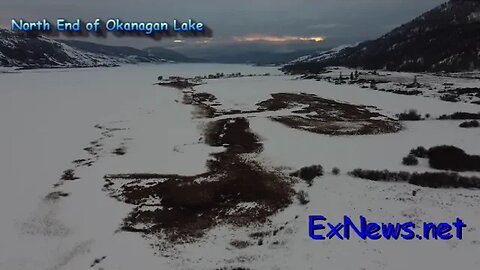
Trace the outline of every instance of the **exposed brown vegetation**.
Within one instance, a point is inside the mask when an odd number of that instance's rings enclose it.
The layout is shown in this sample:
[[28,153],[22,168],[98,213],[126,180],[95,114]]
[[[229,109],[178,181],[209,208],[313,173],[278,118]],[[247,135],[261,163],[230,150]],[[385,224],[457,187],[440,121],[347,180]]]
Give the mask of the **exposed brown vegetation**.
[[272,98],[257,104],[261,110],[265,110],[274,111],[284,109],[292,109],[302,106],[298,110],[294,111],[295,115],[270,117],[275,121],[282,123],[290,127],[317,133],[331,135],[359,135],[398,132],[401,128],[401,124],[378,113],[370,111],[367,106],[361,106],[338,102],[333,100],[325,99],[312,94],[301,93],[297,94],[293,93],[277,93],[272,95]]
[[165,86],[174,88],[179,89],[185,89],[192,88],[192,87],[200,85],[199,83],[193,83],[187,80],[175,80],[171,81],[164,81],[156,83],[156,85]]
[[[128,174],[106,175],[105,179],[107,183],[104,188],[114,197],[125,202],[139,206],[124,220],[122,229],[130,231],[139,231],[149,234],[161,232],[172,242],[187,241],[202,236],[205,231],[218,224],[226,223],[240,226],[265,221],[267,217],[290,204],[293,191],[289,182],[279,173],[267,170],[256,162],[244,158],[242,154],[261,151],[262,145],[255,134],[250,131],[248,121],[244,118],[218,120],[209,124],[205,132],[206,143],[213,146],[223,146],[227,148],[224,152],[213,154],[212,159],[207,162],[208,171],[202,174],[191,176],[160,174]],[[154,209],[147,210],[142,207],[151,205],[153,199],[156,203]],[[115,189],[120,181],[120,189]]]
[[444,172],[436,172],[414,173],[412,174],[408,172],[391,172],[387,170],[380,171],[374,170],[355,169],[348,174],[358,178],[367,179],[372,181],[395,182],[407,182],[411,184],[424,187],[439,188],[480,188],[480,178],[473,176],[469,177],[460,175],[456,173]]

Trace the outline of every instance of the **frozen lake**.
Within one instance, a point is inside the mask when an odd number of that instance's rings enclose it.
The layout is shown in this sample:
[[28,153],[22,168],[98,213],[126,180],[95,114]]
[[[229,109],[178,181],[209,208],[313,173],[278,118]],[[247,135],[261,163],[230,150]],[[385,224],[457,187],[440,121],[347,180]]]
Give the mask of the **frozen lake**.
[[[118,231],[119,225],[133,207],[110,198],[103,189],[104,175],[112,173],[141,172],[191,175],[205,172],[205,160],[218,149],[198,142],[201,132],[199,128],[203,120],[192,117],[193,106],[182,104],[183,94],[180,90],[154,85],[158,76],[191,76],[224,73],[281,74],[276,68],[212,64],[165,64],[161,65],[129,65],[113,68],[34,70],[0,74],[0,270],[86,269],[93,265],[105,269],[216,269],[222,267],[240,267],[260,269],[447,269],[462,265],[464,269],[478,269],[480,246],[480,198],[478,190],[421,188],[404,183],[376,183],[349,177],[346,172],[356,168],[416,171],[429,171],[428,164],[422,163],[415,168],[403,166],[400,160],[415,146],[456,145],[470,154],[480,154],[480,129],[459,129],[459,121],[441,121],[431,120],[404,123],[406,129],[394,134],[355,136],[327,136],[295,130],[260,115],[249,115],[251,129],[262,138],[264,150],[259,157],[269,166],[295,168],[320,163],[328,171],[337,166],[343,171],[338,177],[327,173],[308,191],[312,200],[306,208],[296,202],[270,219],[273,225],[288,223],[287,229],[261,246],[253,245],[241,250],[232,249],[229,242],[250,234],[249,228],[217,227],[197,243],[177,246],[176,256],[165,258],[149,245],[154,240],[142,238],[140,234]],[[385,115],[391,116],[409,109],[416,109],[423,114],[429,113],[433,117],[458,111],[480,112],[480,105],[447,102],[431,98],[401,95],[362,89],[354,85],[338,85],[310,80],[295,80],[290,75],[212,80],[198,87],[197,91],[215,94],[222,108],[247,110],[278,92],[307,92],[325,98],[360,105],[371,105]],[[460,215],[469,226],[463,240],[435,241],[337,241],[315,242],[308,238],[306,220],[307,214],[325,214],[339,219],[345,215],[364,215],[380,221],[402,221],[409,218],[421,221],[449,221]],[[79,180],[66,182],[60,189],[69,196],[55,201],[45,199],[66,169],[75,169]],[[89,158],[85,150],[92,142],[95,147],[95,164],[76,169],[71,161]],[[111,153],[120,146],[125,146],[127,154],[120,156]],[[105,134],[96,125],[112,130]],[[410,195],[414,189],[418,194],[414,199]]]

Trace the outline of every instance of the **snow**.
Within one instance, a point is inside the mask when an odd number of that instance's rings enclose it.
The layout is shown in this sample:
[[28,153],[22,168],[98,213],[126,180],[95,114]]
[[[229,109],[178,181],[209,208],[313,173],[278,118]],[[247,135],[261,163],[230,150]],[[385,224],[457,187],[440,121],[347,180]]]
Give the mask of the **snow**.
[[[116,66],[120,64],[133,63],[140,62],[136,59],[131,57],[119,57],[109,56],[99,53],[93,53],[74,48],[68,45],[44,36],[39,36],[37,42],[35,43],[23,37],[20,37],[10,30],[0,29],[0,48],[5,47],[9,51],[13,49],[23,49],[29,54],[33,55],[36,53],[43,54],[43,58],[49,60],[43,67],[84,67],[107,66]],[[38,63],[34,63],[30,60],[25,61],[21,59],[11,58],[0,52],[0,57],[3,65],[17,67],[38,67]],[[37,50],[40,43],[50,48],[48,54]],[[25,45],[32,47],[32,50],[26,50]],[[158,61],[164,61],[159,59]]]
[[[359,72],[361,79],[370,80],[380,80],[376,84],[377,89],[408,91],[413,91],[417,90],[422,91],[421,96],[439,98],[449,93],[443,91],[452,91],[456,89],[467,88],[477,88],[480,84],[479,75],[479,71],[439,74],[419,73],[405,72],[377,71],[376,75],[367,70],[359,70],[343,67],[329,67],[327,73],[318,75],[319,79],[333,78],[338,79],[341,73],[345,81],[351,73]],[[464,95],[458,97],[460,102],[480,102],[480,97],[473,95]],[[409,88],[405,86],[414,83],[415,77],[420,86]],[[364,86],[369,87],[369,83],[365,83]]]
[[293,64],[311,62],[317,62],[330,59],[335,57],[339,53],[343,50],[347,48],[354,47],[358,45],[358,42],[357,44],[351,45],[341,45],[329,50],[317,53],[318,54],[310,55],[306,55],[298,58],[287,64]]
[[[461,147],[471,154],[480,154],[479,129],[459,129],[459,121],[441,121],[431,120],[405,123],[405,129],[395,134],[359,136],[326,136],[293,129],[267,119],[270,115],[292,113],[287,111],[248,114],[252,130],[262,138],[264,149],[259,158],[266,166],[296,169],[314,164],[322,164],[327,173],[316,180],[311,188],[301,181],[294,188],[307,191],[311,200],[306,206],[296,202],[271,218],[270,223],[243,228],[219,225],[196,243],[180,245],[167,251],[173,257],[163,257],[151,245],[156,239],[143,239],[140,234],[117,231],[121,221],[133,208],[110,197],[102,190],[105,174],[140,172],[192,175],[204,172],[209,153],[223,150],[198,142],[204,120],[192,117],[192,107],[181,103],[183,93],[175,89],[153,85],[157,77],[205,75],[218,72],[266,73],[279,74],[272,68],[235,65],[198,64],[164,64],[160,65],[126,65],[116,68],[100,68],[44,70],[31,70],[18,73],[0,73],[0,124],[2,131],[0,142],[0,269],[16,270],[87,269],[96,258],[107,257],[96,267],[106,269],[215,269],[226,266],[259,269],[478,269],[480,247],[479,190],[422,188],[404,183],[382,183],[350,178],[346,172],[355,168],[415,171],[432,171],[424,161],[417,167],[404,167],[400,161],[413,147],[446,144]],[[335,85],[324,81],[298,80],[290,75],[209,80],[196,91],[214,93],[223,109],[254,109],[257,102],[270,98],[270,93],[287,92],[304,92],[349,103],[375,106],[382,114],[391,115],[412,109],[435,116],[461,111],[478,112],[480,105],[446,102],[430,97],[406,96],[360,88],[354,85]],[[314,241],[308,238],[307,218],[308,214],[321,214],[333,221],[340,221],[343,215],[351,215],[354,220],[360,214],[378,222],[428,221],[453,221],[458,215],[468,225],[463,240],[434,241],[340,240]],[[79,180],[66,182],[58,189],[71,194],[58,200],[44,200],[65,169],[74,169]],[[82,149],[98,139],[103,146],[98,151],[98,160],[90,167],[74,167],[73,160],[91,157]],[[285,226],[274,236],[265,237],[261,247],[248,234]],[[249,240],[250,246],[239,250],[228,243],[233,240]],[[126,155],[117,157],[111,150],[125,143]],[[238,206],[238,211],[246,211],[255,205],[247,203]],[[329,173],[334,166],[342,170],[337,177]],[[116,130],[105,134],[96,124]],[[480,85],[477,81],[465,81],[464,84]],[[147,201],[143,207],[149,209],[151,201]]]
[[[289,92],[297,93],[301,92],[312,93],[324,98],[336,100],[359,105],[370,105],[380,108],[384,114],[392,116],[410,109],[416,109],[419,113],[424,114],[428,113],[434,118],[443,114],[448,114],[460,111],[471,112],[476,113],[480,111],[480,106],[475,104],[455,103],[447,102],[427,97],[417,96],[409,96],[366,89],[361,89],[355,85],[334,85],[328,82],[311,80],[297,80],[292,76],[285,76],[277,77],[274,76],[251,79],[239,78],[224,80],[217,80],[209,81],[208,84],[197,87],[198,91],[203,92],[208,92],[214,94],[223,105],[218,107],[225,109],[233,109],[250,110],[256,108],[255,104],[259,102],[270,98],[270,93]],[[424,80],[420,76],[419,81]],[[475,84],[469,84],[471,87]]]

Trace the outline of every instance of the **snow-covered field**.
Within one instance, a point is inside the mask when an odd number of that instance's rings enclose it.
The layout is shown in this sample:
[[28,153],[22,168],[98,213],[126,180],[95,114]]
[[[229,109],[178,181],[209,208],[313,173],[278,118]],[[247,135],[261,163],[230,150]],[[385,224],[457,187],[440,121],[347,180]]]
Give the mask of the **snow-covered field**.
[[[351,68],[339,67],[328,67],[325,73],[318,75],[318,79],[338,82],[341,77],[343,83],[351,83],[359,85],[365,88],[374,88],[379,91],[394,92],[400,95],[412,95],[436,98],[447,101],[480,104],[480,91],[479,87],[480,81],[479,71],[438,74],[402,72],[380,71],[356,70]],[[358,77],[353,76],[353,81],[350,76],[357,73]],[[374,86],[370,83],[374,81]]]
[[[155,173],[193,175],[206,171],[205,162],[211,153],[223,150],[199,142],[200,126],[206,121],[192,116],[193,106],[182,104],[183,92],[177,89],[153,85],[159,75],[192,77],[220,72],[265,73],[280,74],[273,68],[233,65],[198,64],[166,64],[162,65],[128,65],[116,68],[71,69],[67,70],[31,70],[18,73],[0,73],[0,270],[106,269],[279,269],[478,269],[480,265],[480,194],[478,190],[424,188],[403,183],[381,183],[352,178],[345,173],[355,168],[418,171],[432,171],[425,162],[415,167],[402,166],[401,159],[413,148],[420,145],[427,147],[445,144],[460,147],[470,154],[480,154],[480,129],[462,129],[457,126],[463,121],[430,120],[404,123],[406,129],[394,134],[351,136],[326,136],[293,129],[268,119],[274,112],[247,114],[253,132],[262,137],[263,151],[257,158],[267,166],[281,168],[288,172],[313,164],[322,164],[327,174],[315,180],[312,188],[300,181],[294,188],[307,191],[310,196],[310,204],[302,205],[295,200],[290,206],[271,217],[270,223],[248,227],[217,226],[196,242],[172,247],[167,258],[155,245],[158,241],[152,237],[144,238],[140,233],[119,231],[119,226],[133,207],[109,197],[103,189],[105,175],[117,173]],[[391,116],[409,109],[416,109],[423,114],[429,113],[433,119],[440,115],[461,111],[479,113],[480,105],[446,102],[435,98],[402,95],[365,89],[355,85],[336,85],[324,81],[296,80],[290,76],[270,76],[209,80],[195,90],[215,94],[222,109],[253,110],[257,102],[270,98],[270,93],[289,92],[312,93],[324,98],[360,105],[371,105],[384,115]],[[450,222],[459,216],[467,225],[462,240],[420,240],[376,241],[359,239],[314,241],[308,237],[307,218],[309,214],[321,214],[334,221],[340,221],[344,215],[351,215],[354,220],[359,214],[379,222],[415,221]],[[55,190],[63,171],[74,168],[78,180],[62,182]],[[278,233],[263,237],[262,245],[248,234],[276,229]],[[46,195],[56,190],[69,195],[58,199],[45,199]],[[75,166],[71,161],[84,159],[92,165]],[[242,241],[247,244],[241,248],[230,245],[232,241]],[[341,169],[339,176],[329,173],[334,166]],[[126,152],[123,156],[111,153],[120,147]],[[240,205],[243,211],[248,211],[248,205]],[[82,149],[93,146],[88,153]]]

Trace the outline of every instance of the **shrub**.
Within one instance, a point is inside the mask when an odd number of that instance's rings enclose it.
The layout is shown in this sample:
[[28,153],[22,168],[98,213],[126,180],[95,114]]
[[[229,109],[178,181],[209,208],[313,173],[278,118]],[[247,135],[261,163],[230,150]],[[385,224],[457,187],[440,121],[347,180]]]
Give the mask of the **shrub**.
[[412,155],[418,158],[427,158],[428,156],[428,151],[425,147],[421,146],[420,146],[416,148],[411,150],[410,153],[410,155]]
[[417,121],[422,120],[422,118],[421,116],[416,110],[412,109],[407,112],[405,110],[405,112],[398,115],[399,120],[404,121]]
[[301,203],[299,204],[305,205],[309,203],[310,201],[308,193],[302,190],[298,192],[296,196],[298,200]]
[[461,176],[456,173],[435,172],[435,173],[428,172],[424,173],[417,173],[411,174],[407,172],[389,172],[388,170],[380,171],[356,169],[349,173],[351,176],[374,181],[395,182],[407,182],[414,185],[426,187],[439,188],[480,188],[480,178],[474,176],[470,177]]
[[290,176],[293,176],[298,177],[306,181],[310,187],[313,183],[313,179],[316,177],[324,175],[323,174],[323,167],[320,165],[313,165],[308,167],[304,167],[297,171],[290,174]]
[[418,159],[413,155],[409,155],[405,157],[404,157],[402,161],[402,164],[408,166],[413,166],[418,165]]
[[460,112],[456,112],[450,115],[443,115],[438,118],[440,120],[480,120],[480,113],[474,114],[476,113]]
[[375,181],[396,182],[404,182],[408,181],[410,177],[410,173],[406,172],[390,172],[387,170],[380,171],[374,170],[370,170],[356,169],[351,172],[348,174],[354,177]]
[[409,183],[416,185],[425,187],[440,188],[460,188],[458,187],[467,188],[480,188],[480,178],[476,177],[469,177],[461,176],[455,173],[430,173],[426,173],[418,174],[412,174]]
[[480,171],[480,156],[476,155],[469,155],[465,153],[462,149],[452,146],[443,145],[430,148],[428,152],[429,163],[432,168],[445,170],[462,171]]
[[459,126],[459,127],[464,128],[476,128],[480,126],[480,124],[477,120],[474,120],[470,121],[462,122]]
[[332,170],[332,174],[334,175],[338,175],[340,173],[340,169],[336,167],[335,166]]
[[458,102],[459,100],[459,96],[455,94],[445,94],[440,97],[441,100],[451,102]]

